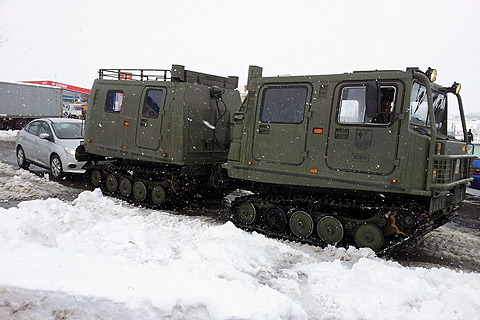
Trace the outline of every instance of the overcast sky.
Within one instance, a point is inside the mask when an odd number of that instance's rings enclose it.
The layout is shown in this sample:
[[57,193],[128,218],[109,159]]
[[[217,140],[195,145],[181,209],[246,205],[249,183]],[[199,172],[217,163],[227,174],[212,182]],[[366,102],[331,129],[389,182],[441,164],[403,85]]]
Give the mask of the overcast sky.
[[326,74],[378,69],[404,69],[409,66],[417,66],[424,70],[433,66],[439,73],[437,82],[449,86],[455,81],[462,83],[462,95],[467,113],[479,111],[480,89],[480,0],[418,0],[388,1],[384,0],[286,1],[175,0],[170,1],[84,0],[80,1],[60,0],[39,1],[35,0],[0,0],[0,81],[49,80],[90,88],[99,68],[147,68],[170,69],[172,64],[183,64],[190,70],[222,75],[235,75],[240,77],[240,87],[245,84],[249,65],[258,65],[264,67],[264,75],[292,74]]

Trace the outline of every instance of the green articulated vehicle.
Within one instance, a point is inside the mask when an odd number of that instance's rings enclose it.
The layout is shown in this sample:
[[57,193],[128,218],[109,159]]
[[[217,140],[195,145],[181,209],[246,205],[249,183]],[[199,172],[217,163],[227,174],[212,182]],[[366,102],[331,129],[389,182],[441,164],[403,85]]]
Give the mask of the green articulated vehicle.
[[241,103],[240,93],[236,90],[238,83],[238,77],[222,77],[190,71],[179,65],[173,65],[171,70],[145,69],[101,69],[92,87],[85,123],[85,141],[77,150],[77,158],[91,161],[86,173],[91,183],[96,187],[101,187],[104,193],[134,202],[162,206],[169,198],[190,193],[214,191],[219,194],[213,185],[213,181],[219,183],[221,171],[219,166],[227,160],[230,135],[230,122],[233,114]]
[[[465,196],[465,191],[471,180],[470,168],[472,156],[467,154],[466,129],[459,83],[447,88],[435,84],[436,70],[421,71],[417,68],[410,68],[405,71],[375,71],[328,75],[262,77],[262,68],[253,66],[249,68],[248,95],[240,108],[234,115],[232,139],[227,163],[223,166],[227,171],[229,178],[238,180],[244,187],[256,193],[234,200],[232,209],[238,225],[278,237],[322,245],[335,244],[369,247],[376,251],[387,250],[409,239],[414,239],[451,220]],[[454,98],[452,105],[458,106],[463,125],[464,138],[462,142],[447,133],[447,95]]]
[[[330,244],[346,246],[368,247],[376,251],[386,251],[418,237],[451,220],[463,199],[471,178],[470,170],[473,157],[467,150],[465,122],[459,84],[444,87],[434,83],[436,70],[421,71],[417,68],[410,68],[405,71],[370,71],[331,75],[262,77],[262,67],[250,66],[248,78],[248,93],[243,103],[237,90],[238,78],[216,76],[185,70],[183,66],[174,65],[171,70],[100,70],[100,76],[93,86],[86,118],[85,142],[77,149],[77,160],[90,161],[87,170],[88,179],[107,194],[152,207],[161,207],[172,198],[208,193],[220,196],[238,187],[253,193],[235,199],[231,204],[231,218],[236,225],[248,230],[255,230],[270,236],[324,246]],[[447,132],[448,107],[459,109],[463,125],[464,139],[457,139]]]

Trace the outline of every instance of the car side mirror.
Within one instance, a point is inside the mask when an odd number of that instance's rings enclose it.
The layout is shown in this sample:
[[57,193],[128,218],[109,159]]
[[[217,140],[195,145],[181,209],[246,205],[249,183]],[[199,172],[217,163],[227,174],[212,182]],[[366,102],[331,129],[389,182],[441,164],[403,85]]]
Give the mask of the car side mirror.
[[49,140],[51,140],[51,138],[50,134],[46,133],[42,133],[38,136],[42,139]]
[[369,81],[366,85],[366,114],[368,117],[372,117],[376,115],[378,113],[379,109],[380,87],[377,81]]

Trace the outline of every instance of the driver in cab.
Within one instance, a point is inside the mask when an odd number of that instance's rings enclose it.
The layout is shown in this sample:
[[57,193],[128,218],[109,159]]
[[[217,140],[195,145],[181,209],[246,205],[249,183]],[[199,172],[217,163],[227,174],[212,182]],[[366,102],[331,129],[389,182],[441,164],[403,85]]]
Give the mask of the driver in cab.
[[381,103],[380,110],[372,119],[372,123],[382,123],[386,124],[391,122],[392,120],[392,107],[390,99],[382,98]]

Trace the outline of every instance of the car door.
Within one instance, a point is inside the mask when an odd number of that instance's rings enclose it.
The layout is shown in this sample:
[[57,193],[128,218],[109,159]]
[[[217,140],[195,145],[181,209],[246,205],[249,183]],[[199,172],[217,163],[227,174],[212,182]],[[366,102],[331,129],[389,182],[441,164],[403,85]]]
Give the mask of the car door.
[[[55,140],[51,129],[48,123],[42,120],[38,131],[37,144],[37,162],[44,166],[49,167],[50,163],[50,156],[52,152],[53,148],[55,144]],[[40,135],[43,134],[48,134],[49,138],[41,138]]]
[[41,124],[40,121],[33,121],[26,127],[23,135],[23,139],[19,143],[23,149],[25,154],[26,159],[33,162],[37,162],[37,151],[38,131]]
[[308,84],[287,84],[269,84],[260,89],[260,96],[257,102],[255,127],[253,139],[253,158],[258,161],[276,163],[287,165],[300,165],[305,161],[306,135],[308,124],[308,112],[307,108],[310,104],[312,87]]

